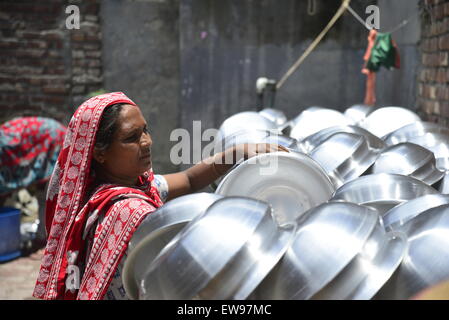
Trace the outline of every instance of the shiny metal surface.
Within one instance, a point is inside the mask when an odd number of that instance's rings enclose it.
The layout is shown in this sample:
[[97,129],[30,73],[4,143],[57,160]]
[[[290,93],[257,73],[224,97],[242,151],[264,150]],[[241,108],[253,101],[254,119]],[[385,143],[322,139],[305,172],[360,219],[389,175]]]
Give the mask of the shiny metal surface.
[[400,264],[407,250],[407,239],[403,233],[386,233],[381,218],[365,243],[362,249],[342,271],[324,288],[311,298],[313,299],[340,300],[367,300],[372,298],[382,287],[392,275]]
[[379,154],[377,150],[369,148],[366,138],[360,134],[344,133],[337,133],[331,136],[312,151],[310,152],[310,156],[321,165],[333,182],[338,187],[362,175],[376,160]]
[[400,227],[416,217],[423,212],[428,210],[442,205],[449,204],[449,195],[435,194],[425,195],[408,201],[401,204],[385,213],[384,218],[383,216],[385,226],[387,229],[394,230],[398,230]]
[[383,174],[374,174],[363,176],[349,182],[338,189],[333,196],[331,200],[342,200],[370,206],[376,208],[382,215],[392,208],[403,202],[428,194],[436,194],[439,192],[425,183],[414,178],[407,176],[392,174]]
[[293,152],[277,152],[257,156],[244,162],[224,177],[215,193],[225,196],[245,196],[265,201],[271,204],[276,221],[281,225],[295,220],[303,213],[309,209],[328,200],[336,189],[322,168],[311,158],[305,154]]
[[419,145],[425,148],[434,153],[434,155],[437,161],[437,168],[444,171],[449,169],[448,165],[449,151],[449,136],[443,134],[431,133],[426,133],[426,134],[409,138],[409,142]]
[[420,121],[416,121],[400,128],[392,132],[385,137],[384,140],[387,145],[394,145],[403,142],[408,142],[410,138],[422,136],[428,133],[433,133],[447,135],[449,136],[449,128],[439,125],[435,123]]
[[334,279],[351,261],[362,249],[365,243],[373,231],[379,218],[378,212],[371,208],[350,203],[340,202],[333,202],[323,204],[308,211],[303,217],[298,220],[298,230],[294,240],[282,259],[254,292],[254,299],[309,299]]
[[386,107],[380,108],[374,111],[367,116],[365,120],[361,122],[360,126],[364,128],[380,138],[381,138],[398,129],[404,126],[409,124],[420,120],[419,116],[415,113],[407,109],[400,107],[390,106],[392,107]]
[[445,171],[443,172],[448,172],[449,170],[449,155],[448,157],[444,157],[436,158],[436,167],[440,170]]
[[275,123],[269,120],[257,112],[249,111],[238,113],[228,118],[222,123],[216,136],[214,141],[218,142],[231,135],[239,131],[244,130],[269,130],[275,132],[279,132],[278,127]]
[[287,148],[299,149],[297,140],[287,136],[281,135],[271,132],[267,130],[261,130],[254,129],[250,130],[241,130],[234,133],[228,136],[223,140],[220,141],[221,145],[220,148],[215,150],[225,150],[229,148],[238,144],[249,143],[269,143],[278,144],[283,146]]
[[310,110],[308,109],[304,111],[294,120],[294,124],[290,132],[290,137],[294,138],[300,141],[309,136],[323,129],[335,126],[344,126],[352,124],[341,112],[335,110],[322,108],[317,108]]
[[167,202],[160,208],[145,218],[134,233],[128,245],[128,254],[124,264],[122,279],[127,295],[132,299],[138,299],[138,284],[145,271],[153,260],[168,243],[191,221],[196,217],[204,213],[209,206],[217,200],[223,197],[219,195],[210,193],[196,193],[182,196]]
[[146,299],[244,299],[250,294],[282,256],[289,246],[295,235],[296,225],[292,225],[279,228],[271,216],[271,208],[268,204],[258,200],[241,197],[229,197],[215,201],[203,215],[199,216],[183,229],[163,250],[150,266],[141,283],[139,298]]
[[439,190],[440,193],[445,194],[449,194],[449,172],[446,171],[441,183],[438,190]]
[[407,235],[409,248],[406,256],[397,270],[394,274],[376,296],[377,299],[408,299],[427,287],[437,284],[442,281],[449,279],[449,205],[445,205],[427,210],[405,224],[399,229]]
[[271,108],[264,108],[263,110],[259,111],[259,114],[265,117],[276,124],[279,127],[283,125],[287,122],[287,118],[284,113],[280,110]]
[[299,142],[300,148],[304,153],[309,153],[318,146],[331,136],[337,133],[341,133],[343,132],[357,134],[364,136],[366,138],[369,148],[378,150],[382,150],[386,146],[383,140],[372,134],[368,131],[362,128],[352,125],[346,126],[335,126],[321,130],[317,133],[313,134]]
[[394,145],[384,149],[372,167],[372,173],[390,173],[410,176],[422,181],[432,186],[443,178],[444,173],[436,168],[436,161],[433,153],[427,149],[412,143],[405,142]]
[[375,107],[366,105],[353,105],[345,110],[343,114],[353,123],[351,124],[357,125],[361,123],[369,114],[375,110]]

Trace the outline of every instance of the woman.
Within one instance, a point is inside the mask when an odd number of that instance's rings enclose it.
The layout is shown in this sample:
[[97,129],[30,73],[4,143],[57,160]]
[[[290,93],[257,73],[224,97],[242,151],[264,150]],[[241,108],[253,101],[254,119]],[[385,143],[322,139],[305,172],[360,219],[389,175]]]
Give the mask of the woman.
[[[162,205],[161,193],[167,193],[167,200],[202,189],[229,170],[242,154],[245,158],[253,156],[257,153],[285,150],[276,145],[240,145],[217,154],[213,158],[207,159],[182,172],[160,176],[156,184],[151,167],[151,140],[146,122],[136,104],[119,91],[94,97],[83,103],[76,111],[69,124],[63,147],[49,184],[46,207],[47,244],[33,296],[37,298],[48,299],[103,299],[111,296],[113,290],[120,286],[120,271],[129,241],[142,220]],[[225,164],[229,157],[233,158],[233,163]],[[121,287],[121,298],[127,298]]]

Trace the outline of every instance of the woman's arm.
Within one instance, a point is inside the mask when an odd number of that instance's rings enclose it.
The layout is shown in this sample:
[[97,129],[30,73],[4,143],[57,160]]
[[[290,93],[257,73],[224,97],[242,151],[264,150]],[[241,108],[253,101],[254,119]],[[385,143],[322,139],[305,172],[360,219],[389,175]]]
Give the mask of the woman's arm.
[[247,159],[252,157],[258,154],[279,151],[289,151],[285,148],[275,144],[266,144],[243,144],[235,146],[206,159],[186,170],[177,173],[164,175],[168,185],[168,200],[197,191],[205,187],[223,175],[236,163],[242,158]]

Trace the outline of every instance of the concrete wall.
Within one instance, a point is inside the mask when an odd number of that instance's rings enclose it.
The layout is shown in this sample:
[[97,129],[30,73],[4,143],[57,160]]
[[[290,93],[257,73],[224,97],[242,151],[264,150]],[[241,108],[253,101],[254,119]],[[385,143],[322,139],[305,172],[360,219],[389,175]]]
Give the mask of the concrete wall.
[[178,26],[179,14],[178,10],[179,4],[177,0],[152,0],[142,1],[120,0],[103,0],[101,4],[101,16],[103,35],[103,48],[104,88],[108,91],[122,91],[140,106],[149,125],[153,140],[153,168],[156,173],[167,173],[176,170],[169,158],[170,151],[172,144],[169,140],[170,132],[178,127],[179,57],[179,30]]
[[[224,119],[239,111],[256,109],[255,83],[258,77],[264,76],[279,80],[292,65],[324,27],[339,7],[340,1],[317,0],[317,12],[310,16],[307,11],[307,1],[283,0],[281,6],[279,1],[270,0],[260,1],[251,0],[241,1],[183,0],[180,8],[181,66],[181,125],[190,128],[193,120],[201,120],[205,126],[218,127]],[[365,90],[365,76],[361,74],[368,30],[347,12],[334,26],[318,46],[276,94],[276,107],[284,111],[290,119],[309,106],[316,105],[343,110],[349,106],[363,101]],[[419,38],[418,18],[393,36],[397,40],[402,58],[402,69],[393,71],[379,71],[377,93],[379,105],[400,105],[414,109],[416,99],[415,88],[417,65],[417,51],[416,44]],[[417,0],[377,1],[381,12],[381,31],[396,25],[407,16],[417,10]],[[351,6],[363,18],[367,17],[365,8],[376,1],[353,1]]]
[[392,33],[392,37],[396,42],[399,49],[401,60],[401,68],[398,70],[389,71],[382,68],[377,77],[377,95],[378,105],[391,105],[402,106],[416,111],[417,107],[416,82],[419,70],[419,50],[418,46],[420,38],[420,17],[418,7],[419,0],[378,0],[378,4],[380,9],[380,16],[381,32],[390,32],[404,20],[410,21],[405,26]]

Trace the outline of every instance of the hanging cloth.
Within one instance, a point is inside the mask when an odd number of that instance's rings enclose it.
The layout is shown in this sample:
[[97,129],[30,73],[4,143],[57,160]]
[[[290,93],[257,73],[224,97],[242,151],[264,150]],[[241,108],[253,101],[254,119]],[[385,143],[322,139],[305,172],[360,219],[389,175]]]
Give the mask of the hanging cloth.
[[383,66],[387,69],[400,68],[400,60],[399,51],[396,44],[392,38],[391,33],[378,33],[375,29],[371,29],[368,38],[368,46],[364,56],[365,65],[361,72],[367,75],[366,90],[364,104],[369,105],[375,105],[376,101],[375,90],[376,77],[375,72],[379,71],[380,67]]

